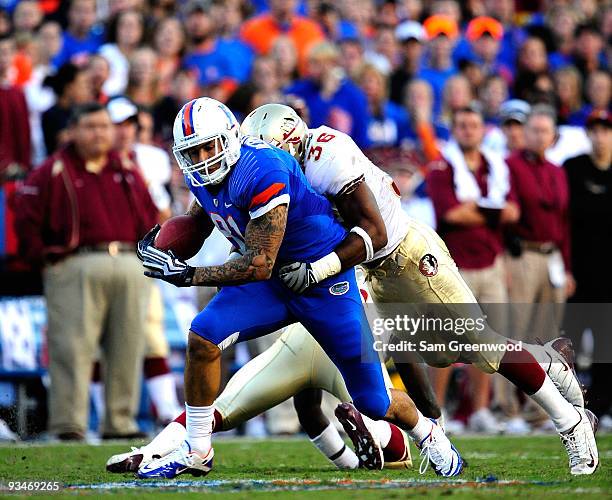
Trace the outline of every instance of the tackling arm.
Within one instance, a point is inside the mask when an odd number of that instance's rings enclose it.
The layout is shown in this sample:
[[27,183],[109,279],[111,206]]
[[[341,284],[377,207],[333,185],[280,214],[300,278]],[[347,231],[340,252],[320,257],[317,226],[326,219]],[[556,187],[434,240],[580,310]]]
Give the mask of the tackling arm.
[[338,195],[334,200],[337,208],[347,228],[361,228],[362,232],[353,231],[336,247],[335,252],[340,260],[343,271],[372,258],[370,253],[374,254],[387,245],[387,235],[385,225],[373,194],[366,183],[362,181],[350,192]]
[[351,190],[342,192],[335,197],[336,205],[347,227],[352,227],[349,234],[332,252],[312,263],[296,262],[282,267],[279,271],[279,278],[291,289],[297,293],[301,293],[314,284],[362,262],[371,260],[376,252],[387,244],[387,237],[385,225],[373,195],[365,182],[361,179]]

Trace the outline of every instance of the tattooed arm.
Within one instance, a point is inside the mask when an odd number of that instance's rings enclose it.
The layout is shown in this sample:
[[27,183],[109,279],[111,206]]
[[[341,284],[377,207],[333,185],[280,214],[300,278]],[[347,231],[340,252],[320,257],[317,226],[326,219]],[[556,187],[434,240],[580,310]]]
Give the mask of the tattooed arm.
[[250,221],[247,225],[245,235],[246,251],[242,257],[227,262],[222,265],[216,266],[199,267],[195,269],[192,285],[199,286],[209,286],[239,284],[254,281],[266,280],[271,277],[276,258],[283,239],[286,226],[288,209],[287,205],[279,205],[268,212]]

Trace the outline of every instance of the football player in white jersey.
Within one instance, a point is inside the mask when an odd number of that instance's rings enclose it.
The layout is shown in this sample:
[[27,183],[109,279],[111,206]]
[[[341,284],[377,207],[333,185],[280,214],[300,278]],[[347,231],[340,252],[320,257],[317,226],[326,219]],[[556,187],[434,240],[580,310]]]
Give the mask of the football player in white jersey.
[[[291,263],[280,269],[280,275],[289,288],[297,292],[340,271],[347,264],[365,263],[368,284],[375,302],[447,304],[451,316],[453,304],[476,304],[475,298],[461,277],[444,243],[433,230],[407,217],[401,209],[399,194],[390,177],[371,163],[347,135],[324,126],[310,131],[290,107],[268,104],[253,111],[242,125],[243,132],[261,138],[293,154],[303,166],[308,180],[318,192],[333,198],[346,226],[352,228],[354,243],[352,255],[331,254],[313,263]],[[543,346],[530,346],[509,357],[504,349],[479,350],[461,359],[473,363],[488,372],[499,372],[528,394],[546,410],[556,427],[567,450],[571,474],[591,474],[599,464],[591,417],[585,411],[582,391],[573,371],[570,347],[558,339]],[[229,412],[249,414],[249,406],[261,406],[262,398],[268,401],[281,401],[308,387],[331,388],[337,369],[329,360],[319,362],[304,384],[304,371],[312,367],[311,357],[318,347],[313,338],[299,325],[292,325],[270,349],[244,367],[242,386],[248,382],[250,391],[241,390],[238,383],[228,385],[216,407],[224,419]],[[466,343],[505,345],[512,342],[487,327],[482,333],[468,331],[463,337]],[[356,450],[361,454],[360,442],[377,443],[379,439],[370,425],[357,437]],[[323,426],[328,420],[315,408],[302,407],[301,411],[308,411],[310,420],[317,419]],[[426,360],[439,366],[461,360],[457,351],[455,358]],[[350,415],[342,422],[349,431],[355,426],[354,416]],[[372,195],[379,210],[372,210]],[[439,426],[434,423],[431,432],[439,432]]]
[[[375,303],[411,303],[442,304],[442,314],[455,317],[473,312],[478,303],[462,278],[444,243],[433,230],[408,217],[402,210],[399,191],[389,176],[369,161],[348,135],[325,126],[310,130],[291,108],[276,104],[268,104],[258,108],[247,116],[241,127],[243,133],[258,137],[293,154],[303,166],[307,178],[315,190],[333,200],[344,223],[355,235],[355,251],[350,255],[331,254],[312,263],[298,262],[286,265],[279,270],[279,276],[293,292],[299,292],[350,265],[362,262],[367,271],[367,280]],[[556,339],[543,346],[527,345],[519,351],[504,348],[447,352],[445,359],[433,358],[426,360],[438,366],[458,361],[471,362],[487,372],[498,372],[530,396],[546,410],[555,425],[568,454],[571,474],[592,474],[598,466],[598,455],[594,435],[596,424],[594,415],[585,409],[582,389],[572,368],[573,358],[570,345],[562,339]],[[484,331],[468,328],[462,335],[450,337],[465,344],[505,347],[514,343],[485,325]],[[386,241],[380,242],[380,229],[367,198],[373,195],[387,233]]]

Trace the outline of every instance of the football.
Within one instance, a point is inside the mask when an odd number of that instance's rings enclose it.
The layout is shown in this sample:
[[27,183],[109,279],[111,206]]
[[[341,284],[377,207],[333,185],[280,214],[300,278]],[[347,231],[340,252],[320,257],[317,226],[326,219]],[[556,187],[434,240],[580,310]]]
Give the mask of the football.
[[154,243],[155,247],[164,250],[171,250],[179,258],[183,260],[189,259],[196,255],[201,248],[205,240],[205,236],[201,231],[199,223],[195,217],[188,215],[181,215],[170,218],[163,223]]

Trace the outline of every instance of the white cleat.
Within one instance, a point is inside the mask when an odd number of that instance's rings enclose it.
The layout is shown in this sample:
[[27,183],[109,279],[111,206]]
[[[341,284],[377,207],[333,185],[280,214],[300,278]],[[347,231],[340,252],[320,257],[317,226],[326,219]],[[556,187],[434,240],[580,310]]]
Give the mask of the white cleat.
[[162,478],[171,479],[179,475],[185,474],[189,474],[197,477],[206,475],[212,470],[214,453],[213,448],[209,449],[208,453],[204,456],[197,452],[192,450],[186,439],[179,447],[164,457],[152,461],[138,469],[137,475],[139,479],[156,478]]
[[442,429],[436,422],[432,420],[432,429],[429,435],[419,443],[415,443],[420,450],[420,453],[423,458],[419,468],[419,473],[424,475],[429,463],[437,475],[448,477],[456,476],[462,473],[464,465],[464,461],[457,450],[444,433]]
[[578,406],[574,406],[580,417],[580,421],[573,427],[569,430],[559,434],[562,442],[565,447],[568,454],[569,460],[570,471],[572,475],[584,475],[593,474],[597,468],[599,463],[597,446],[594,435],[597,428],[597,418],[589,410],[585,410]]
[[559,337],[541,345],[547,358],[544,368],[546,372],[564,398],[573,405],[584,408],[585,403],[584,398],[584,391],[576,375],[574,364],[574,352],[571,340],[563,337]]
[[110,457],[106,463],[106,471],[113,473],[122,473],[137,472],[140,467],[145,465],[157,458],[162,458],[158,455],[153,455],[145,449],[147,447],[140,448],[132,447],[130,452],[114,455]]

